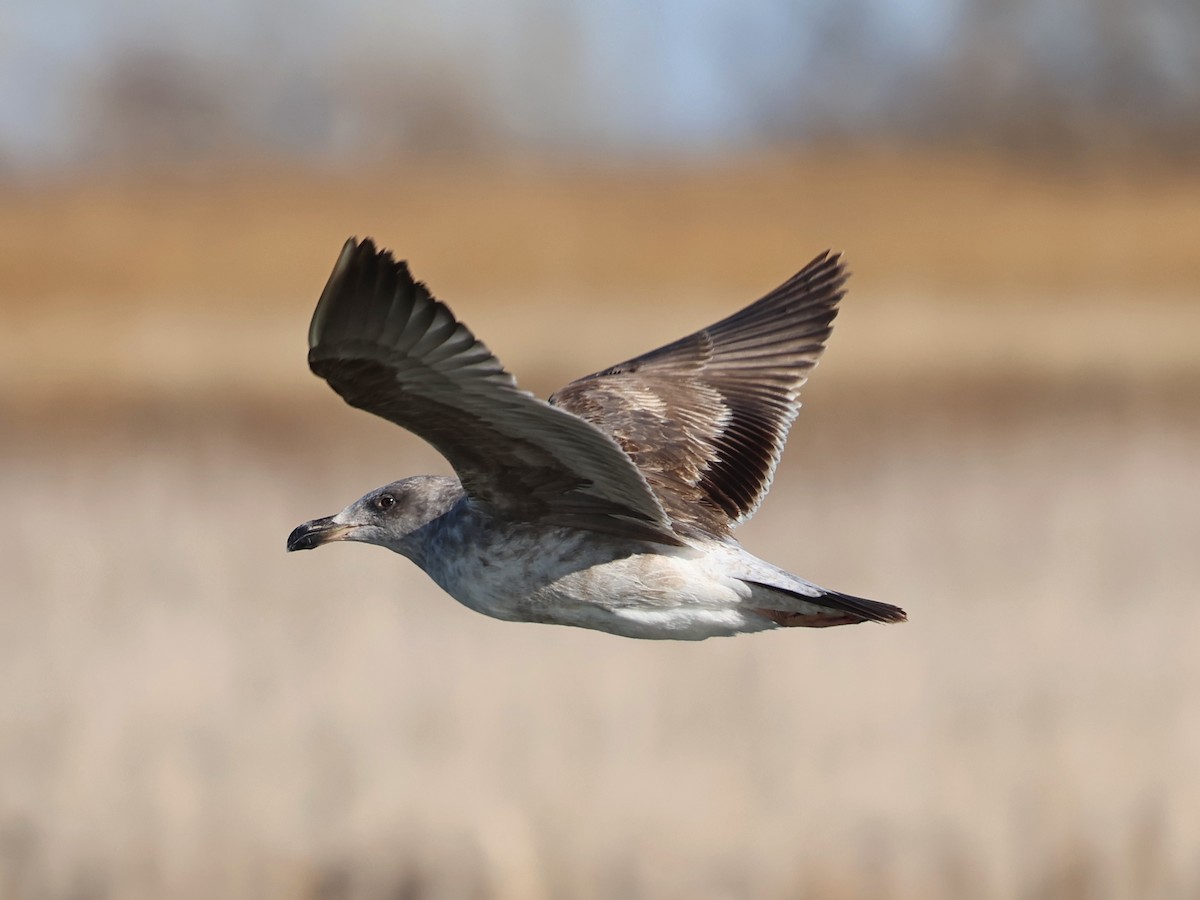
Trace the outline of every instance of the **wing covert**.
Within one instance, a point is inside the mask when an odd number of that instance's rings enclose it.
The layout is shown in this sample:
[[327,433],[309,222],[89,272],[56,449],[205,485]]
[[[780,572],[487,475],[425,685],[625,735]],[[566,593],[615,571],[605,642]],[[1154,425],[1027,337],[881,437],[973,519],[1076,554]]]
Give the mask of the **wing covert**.
[[581,417],[612,435],[645,476],[674,522],[721,536],[753,514],[767,493],[790,427],[800,409],[799,390],[822,353],[848,277],[840,256],[825,252],[774,291],[733,315],[665,346],[569,384],[551,397],[550,402]]

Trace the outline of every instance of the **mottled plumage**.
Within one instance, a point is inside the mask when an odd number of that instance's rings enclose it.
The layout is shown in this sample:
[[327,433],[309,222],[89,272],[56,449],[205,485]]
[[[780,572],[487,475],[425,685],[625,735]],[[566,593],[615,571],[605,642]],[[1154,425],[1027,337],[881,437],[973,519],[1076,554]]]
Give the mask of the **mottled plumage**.
[[819,358],[843,293],[846,274],[839,257],[822,254],[794,277],[756,303],[715,324],[661,348],[576,381],[555,393],[549,402],[578,415],[614,437],[649,482],[676,529],[685,528],[721,536],[752,515],[767,492],[790,426],[800,409],[798,391]]
[[823,589],[751,555],[732,538],[731,529],[754,513],[766,493],[799,405],[798,391],[823,350],[847,278],[839,257],[825,254],[755,304],[683,339],[567,385],[544,402],[521,390],[488,349],[389,254],[353,240],[347,242],[316,307],[309,333],[309,365],[349,403],[387,419],[425,438],[449,460],[459,478],[416,477],[370,492],[337,515],[303,524],[289,536],[289,549],[308,549],[335,539],[379,543],[416,561],[440,585],[467,606],[498,618],[575,625],[636,637],[693,639],[784,626],[821,626],[906,618],[896,607]]

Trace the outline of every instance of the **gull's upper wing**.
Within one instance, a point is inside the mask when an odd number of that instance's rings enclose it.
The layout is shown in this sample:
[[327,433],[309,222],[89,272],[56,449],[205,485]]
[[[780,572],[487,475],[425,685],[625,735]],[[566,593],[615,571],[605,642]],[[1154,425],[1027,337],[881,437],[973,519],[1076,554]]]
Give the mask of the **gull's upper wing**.
[[471,499],[503,517],[567,525],[668,543],[679,543],[662,508],[642,474],[612,438],[584,420],[521,391],[491,352],[410,274],[408,268],[367,240],[359,242],[347,241],[319,301],[309,331],[309,366],[350,404],[389,420],[424,438],[450,461]]
[[768,489],[790,427],[800,408],[798,391],[822,353],[848,277],[839,255],[824,253],[764,298],[719,322],[668,345],[567,385],[550,398],[550,402],[583,418],[612,435],[646,477],[674,522],[721,536],[754,513]]

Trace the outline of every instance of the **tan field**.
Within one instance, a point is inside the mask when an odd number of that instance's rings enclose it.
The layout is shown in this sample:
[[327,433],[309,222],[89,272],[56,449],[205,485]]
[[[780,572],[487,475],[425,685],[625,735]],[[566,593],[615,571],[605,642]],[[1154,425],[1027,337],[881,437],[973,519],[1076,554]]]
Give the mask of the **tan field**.
[[[356,175],[214,172],[4,189],[0,201],[0,742],[0,898],[744,898],[1190,898],[1200,894],[1200,302],[1200,177],[1142,167],[1022,170],[988,160],[834,157],[751,161],[705,170],[555,172],[409,167]],[[307,317],[342,240],[353,232],[397,248],[530,388],[539,392],[663,342],[754,299],[828,245],[846,251],[856,276],[768,501],[740,536],[753,551],[827,586],[905,606],[909,624],[777,632],[691,645],[632,641],[577,630],[491,621],[455,605],[410,564],[375,547],[343,546],[285,556],[287,531],[386,481],[445,465],[415,438],[343,405],[304,368]]]

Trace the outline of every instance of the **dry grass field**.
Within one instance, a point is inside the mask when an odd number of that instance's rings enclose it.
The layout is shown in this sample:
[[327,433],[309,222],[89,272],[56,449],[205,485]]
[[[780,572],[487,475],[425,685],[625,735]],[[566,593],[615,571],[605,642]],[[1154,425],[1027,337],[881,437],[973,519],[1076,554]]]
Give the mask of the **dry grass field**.
[[[227,173],[5,188],[0,202],[0,898],[1189,898],[1200,894],[1200,354],[1200,256],[1194,252],[1200,178],[1150,170],[1018,171],[986,160],[765,160],[711,171],[552,173],[420,169],[352,176]],[[403,559],[360,545],[285,556],[287,531],[390,479],[445,465],[415,438],[345,407],[303,368],[306,319],[341,240],[367,233],[400,250],[530,388],[540,391],[676,336],[760,295],[826,245],[847,249],[855,276],[828,355],[813,379],[773,492],[741,537],[759,554],[832,587],[906,606],[909,624],[763,634],[683,646],[485,619],[456,606]]]

